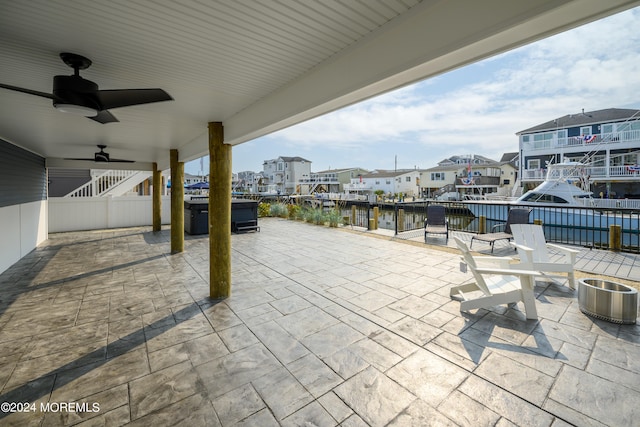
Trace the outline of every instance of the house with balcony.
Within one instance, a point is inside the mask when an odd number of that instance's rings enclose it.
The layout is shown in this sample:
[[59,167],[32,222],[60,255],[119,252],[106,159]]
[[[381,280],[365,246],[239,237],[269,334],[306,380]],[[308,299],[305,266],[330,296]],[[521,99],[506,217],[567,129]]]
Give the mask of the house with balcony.
[[416,169],[393,170],[395,171],[381,170],[376,170],[366,174],[357,177],[351,178],[351,183],[344,186],[345,192],[353,194],[361,194],[373,198],[376,191],[381,190],[384,195],[391,196],[402,194],[404,196],[416,197],[419,195],[420,171]]
[[497,161],[479,155],[463,155],[459,156],[453,156],[440,161],[436,167],[420,170],[420,188],[422,197],[433,198],[445,193],[458,193],[463,194],[473,192],[483,194],[489,192],[495,192],[499,186],[501,170]]
[[293,194],[300,193],[299,181],[304,180],[309,180],[311,177],[311,161],[298,156],[290,157],[281,156],[277,158],[263,161],[263,175],[259,190],[263,192],[282,194]]
[[344,192],[345,184],[350,184],[353,178],[358,178],[366,174],[370,173],[368,170],[357,167],[352,168],[330,169],[311,173],[310,179],[303,179],[299,181],[300,194],[329,193],[340,193]]
[[263,177],[262,173],[257,173],[253,171],[241,171],[234,175],[235,180],[232,183],[232,191],[240,193],[255,194],[259,192],[258,187]]
[[544,180],[548,163],[559,163],[564,159],[584,163],[583,180],[594,194],[612,198],[640,198],[640,110],[611,108],[602,110],[569,114],[518,132],[519,144],[521,156],[520,169],[520,177],[525,190],[532,188]]

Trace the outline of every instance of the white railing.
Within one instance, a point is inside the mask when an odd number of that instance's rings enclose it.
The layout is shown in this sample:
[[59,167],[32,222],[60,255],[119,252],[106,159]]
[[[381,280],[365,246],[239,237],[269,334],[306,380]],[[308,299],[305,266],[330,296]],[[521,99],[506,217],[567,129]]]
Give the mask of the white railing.
[[98,173],[87,183],[64,196],[65,197],[88,197],[101,196],[106,194],[113,188],[126,179],[135,174],[139,171],[125,170],[106,170],[106,171]]
[[372,190],[373,188],[371,184],[361,183],[345,183],[344,186],[344,190],[355,191],[363,191]]
[[611,199],[589,198],[580,199],[585,207],[594,207],[615,209],[617,208],[640,209],[640,200],[636,199]]
[[640,130],[630,130],[596,135],[596,138],[587,143],[583,138],[579,137],[556,138],[540,141],[530,141],[523,144],[523,150],[528,151],[559,149],[569,147],[583,147],[588,151],[593,150],[595,146],[610,145],[624,143],[640,143]]
[[[584,167],[584,175],[589,176],[591,180],[606,178],[623,178],[632,179],[634,178],[640,180],[640,170],[636,170],[636,165],[631,166],[609,166],[611,167],[600,166]],[[543,180],[546,178],[547,170],[545,169],[525,169],[523,172],[523,180]]]

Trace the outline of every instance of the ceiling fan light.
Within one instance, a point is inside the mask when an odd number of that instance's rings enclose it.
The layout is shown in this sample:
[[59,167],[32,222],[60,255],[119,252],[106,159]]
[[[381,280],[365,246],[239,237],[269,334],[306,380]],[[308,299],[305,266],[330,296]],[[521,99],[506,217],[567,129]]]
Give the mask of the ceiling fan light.
[[86,117],[93,117],[97,116],[98,112],[96,109],[79,105],[57,103],[59,104],[55,104],[55,108],[59,111],[69,113]]

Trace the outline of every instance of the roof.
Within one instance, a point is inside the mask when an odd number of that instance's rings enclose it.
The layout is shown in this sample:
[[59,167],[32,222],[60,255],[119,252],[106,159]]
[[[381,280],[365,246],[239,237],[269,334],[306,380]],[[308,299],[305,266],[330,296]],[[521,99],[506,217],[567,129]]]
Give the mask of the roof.
[[288,162],[307,162],[311,163],[312,162],[308,160],[298,156],[279,156],[278,158],[265,160],[264,159],[263,164],[270,163],[275,163],[281,160],[281,161]]
[[519,153],[517,152],[509,152],[503,154],[499,162],[513,162],[517,160],[519,156]]
[[575,113],[566,115],[524,130],[517,132],[516,135],[562,129],[573,127],[612,122],[624,121],[631,118],[640,119],[640,110],[630,109],[609,108],[601,110],[586,112]]
[[0,134],[3,139],[46,158],[48,166],[90,168],[94,162],[72,162],[63,158],[88,156],[95,152],[96,145],[105,144],[113,157],[136,160],[136,168],[156,162],[161,170],[169,166],[169,149],[177,149],[182,163],[209,153],[208,122],[223,123],[225,144],[237,145],[389,91],[437,75],[640,4],[640,0],[580,0],[564,1],[532,0],[525,2],[495,1],[493,9],[476,0],[436,2],[430,0],[304,1],[238,1],[158,0],[142,2],[102,2],[55,0],[33,0],[25,1],[3,1],[0,16],[0,83],[50,94],[54,76],[74,73],[59,58],[61,51],[84,55],[94,63],[79,74],[104,89],[163,88],[174,100],[119,108],[111,112],[121,122],[102,125],[82,117],[55,111],[50,99],[0,88]]
[[408,173],[415,172],[420,172],[416,169],[403,169],[401,170],[392,171],[386,170],[379,170],[363,175],[362,174],[362,178],[383,178],[396,177],[404,175]]
[[278,158],[281,159],[285,162],[306,162],[311,163],[311,161],[298,156],[288,157],[282,156]]
[[340,173],[357,170],[360,170],[368,172],[366,169],[359,167],[353,167],[349,168],[342,168],[330,169],[314,172],[319,174],[322,173]]
[[[491,163],[495,163],[495,160],[476,154],[471,156],[467,155],[455,155],[448,158],[444,159],[437,164],[440,166],[457,165],[457,166],[461,165],[460,161],[463,161],[466,165],[471,157],[475,163],[476,159],[484,164]],[[472,164],[480,165],[476,163]]]

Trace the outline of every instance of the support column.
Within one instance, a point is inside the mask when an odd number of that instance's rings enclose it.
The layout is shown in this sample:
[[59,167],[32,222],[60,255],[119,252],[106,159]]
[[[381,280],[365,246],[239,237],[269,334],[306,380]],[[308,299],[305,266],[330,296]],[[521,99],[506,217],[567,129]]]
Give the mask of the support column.
[[171,253],[184,252],[184,163],[178,161],[178,150],[172,149],[170,152],[171,178]]
[[153,190],[152,199],[152,231],[161,231],[161,198],[162,186],[161,171],[158,170],[157,163],[153,163],[152,192]]
[[231,291],[231,203],[232,181],[232,147],[224,143],[223,127],[221,122],[212,122],[208,124],[209,134],[209,155],[210,159],[209,186],[209,231],[210,253],[210,297],[214,299],[230,297]]

